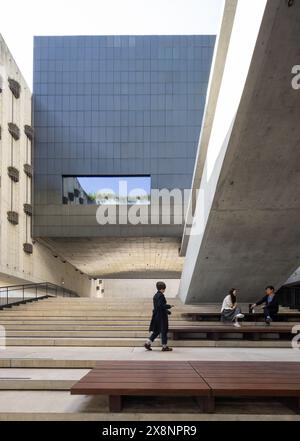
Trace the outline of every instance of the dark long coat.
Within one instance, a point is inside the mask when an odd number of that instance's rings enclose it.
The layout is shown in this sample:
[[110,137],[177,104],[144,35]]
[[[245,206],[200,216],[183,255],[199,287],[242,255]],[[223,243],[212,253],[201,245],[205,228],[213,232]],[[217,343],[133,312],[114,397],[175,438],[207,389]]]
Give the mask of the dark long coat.
[[268,295],[265,295],[260,301],[256,302],[257,307],[258,306],[264,304],[265,304],[265,307],[268,307],[270,313],[273,314],[277,314],[279,310],[278,296],[275,294],[271,302],[268,302]]
[[159,333],[159,334],[168,332],[168,315],[172,313],[170,311],[171,305],[167,304],[164,294],[158,291],[153,298],[153,308],[154,306],[152,317],[149,328],[149,332]]

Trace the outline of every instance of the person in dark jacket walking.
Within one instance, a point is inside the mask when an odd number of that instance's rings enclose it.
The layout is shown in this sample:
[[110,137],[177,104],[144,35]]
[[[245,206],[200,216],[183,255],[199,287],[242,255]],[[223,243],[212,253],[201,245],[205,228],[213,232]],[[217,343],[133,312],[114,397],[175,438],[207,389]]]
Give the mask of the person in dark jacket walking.
[[149,332],[153,332],[150,337],[145,343],[144,346],[148,351],[152,351],[151,345],[154,341],[160,334],[161,337],[162,351],[172,351],[172,348],[168,347],[167,343],[168,339],[168,317],[171,313],[170,309],[174,306],[168,304],[164,295],[166,288],[166,284],[163,282],[156,282],[157,293],[153,296],[153,312],[152,317],[149,328]]
[[257,306],[264,304],[265,304],[264,308],[263,309],[264,311],[265,321],[268,326],[275,319],[278,312],[279,308],[278,300],[275,294],[275,288],[272,286],[268,286],[265,290],[265,294],[266,294],[262,299],[251,306],[252,310],[253,309]]

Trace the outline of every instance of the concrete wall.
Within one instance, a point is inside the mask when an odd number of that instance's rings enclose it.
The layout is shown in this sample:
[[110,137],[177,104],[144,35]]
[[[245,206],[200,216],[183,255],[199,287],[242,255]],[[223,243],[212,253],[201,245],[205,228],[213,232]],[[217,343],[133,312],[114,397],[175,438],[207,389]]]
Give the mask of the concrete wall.
[[[43,244],[31,240],[31,218],[23,212],[23,203],[31,203],[31,181],[22,168],[25,163],[31,163],[31,144],[24,132],[24,124],[31,125],[31,92],[17,66],[2,37],[0,35],[0,70],[2,89],[0,96],[0,123],[1,129],[0,152],[0,220],[0,284],[16,284],[30,282],[50,282],[61,285],[64,280],[64,286],[86,296],[90,295],[94,290],[94,282],[90,281],[87,276],[80,274],[71,264],[63,263],[52,254]],[[12,78],[18,81],[21,86],[20,98],[14,98],[8,86],[8,78]],[[8,129],[8,122],[15,122],[20,129],[20,139],[16,141],[12,139]],[[7,167],[12,165],[19,170],[20,182],[13,183],[7,173]],[[7,219],[7,213],[10,209],[19,213],[19,225],[12,225]],[[28,254],[23,251],[23,246],[25,242],[33,244],[33,254]]]
[[289,278],[286,283],[287,285],[292,284],[300,284],[300,268],[298,268]]
[[[157,279],[147,279],[143,280],[135,279],[136,280],[128,279],[119,280],[109,279],[104,279],[102,288],[104,289],[103,297],[106,298],[120,297],[129,298],[147,298],[151,297],[155,294],[156,290],[156,285]],[[177,296],[179,285],[179,279],[163,279],[167,286],[165,296],[171,298]]]
[[279,288],[299,265],[299,230],[300,214],[298,189],[300,184],[298,170],[299,158],[299,93],[292,88],[292,69],[298,57],[299,42],[300,5],[296,1],[291,8],[284,2],[273,0],[265,2],[260,0],[251,2],[238,1],[230,43],[201,182],[196,214],[197,223],[189,240],[180,288],[180,297],[187,302],[219,301],[232,286],[240,287],[242,301],[256,300],[267,284],[272,284]]
[[[191,302],[197,302],[197,287],[193,286],[194,296],[187,295],[192,287],[192,280],[195,276],[197,261],[207,225],[224,159],[227,149],[236,115],[240,102],[260,27],[266,1],[255,0],[253,4],[249,2],[235,2],[233,8],[227,8],[228,2],[224,4],[223,26],[219,35],[215,51],[216,55],[211,73],[212,80],[209,81],[208,102],[216,93],[215,86],[219,89],[212,115],[207,106],[200,136],[199,149],[195,166],[195,174],[199,166],[202,170],[194,217],[197,222],[189,231],[185,230],[185,240],[188,244],[179,292],[180,297],[184,301],[191,297]],[[205,143],[201,143],[202,137],[206,135],[205,130],[207,124],[211,126],[208,138]],[[225,65],[220,75],[216,74],[220,58]],[[225,47],[225,60],[223,51],[219,49],[229,38],[229,42]],[[214,269],[212,268],[210,277],[214,278]],[[200,163],[205,163],[201,168]]]

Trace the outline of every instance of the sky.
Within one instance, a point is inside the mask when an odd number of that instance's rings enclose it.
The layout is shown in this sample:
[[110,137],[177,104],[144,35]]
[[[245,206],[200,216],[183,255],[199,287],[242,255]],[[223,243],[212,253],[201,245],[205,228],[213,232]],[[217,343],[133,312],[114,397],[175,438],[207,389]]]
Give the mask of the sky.
[[[123,196],[127,196],[131,191],[139,189],[143,191],[147,194],[150,194],[151,184],[150,177],[124,177],[121,179],[117,177],[78,177],[78,180],[83,189],[88,193],[97,193],[98,191],[111,190],[116,194]],[[119,185],[119,181],[127,182],[125,185]]]
[[217,34],[221,22],[224,0],[69,0],[14,0],[14,2],[4,1],[0,2],[0,31],[29,86],[32,90],[33,35],[180,35]]

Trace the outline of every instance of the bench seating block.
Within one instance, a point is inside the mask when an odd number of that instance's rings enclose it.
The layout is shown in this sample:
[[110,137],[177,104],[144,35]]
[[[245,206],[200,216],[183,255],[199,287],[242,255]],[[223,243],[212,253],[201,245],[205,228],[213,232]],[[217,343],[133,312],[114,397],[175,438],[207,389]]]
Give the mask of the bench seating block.
[[133,396],[187,396],[204,397],[208,398],[210,395],[210,389],[204,380],[202,379],[188,362],[168,362],[128,361],[124,362],[116,361],[102,361],[97,363],[95,368],[93,369],[77,383],[71,389],[71,394],[76,395],[109,395],[109,406],[111,411],[117,411],[121,409],[121,397],[126,395]]
[[109,395],[109,410],[115,412],[120,412],[122,408],[122,397],[127,395],[134,396],[195,396],[202,411],[212,413],[215,409],[215,398],[220,397],[276,397],[292,399],[295,405],[295,409],[299,414],[300,408],[300,362],[260,362],[204,361],[180,362],[160,361],[101,361],[85,376],[71,388],[71,395]]

